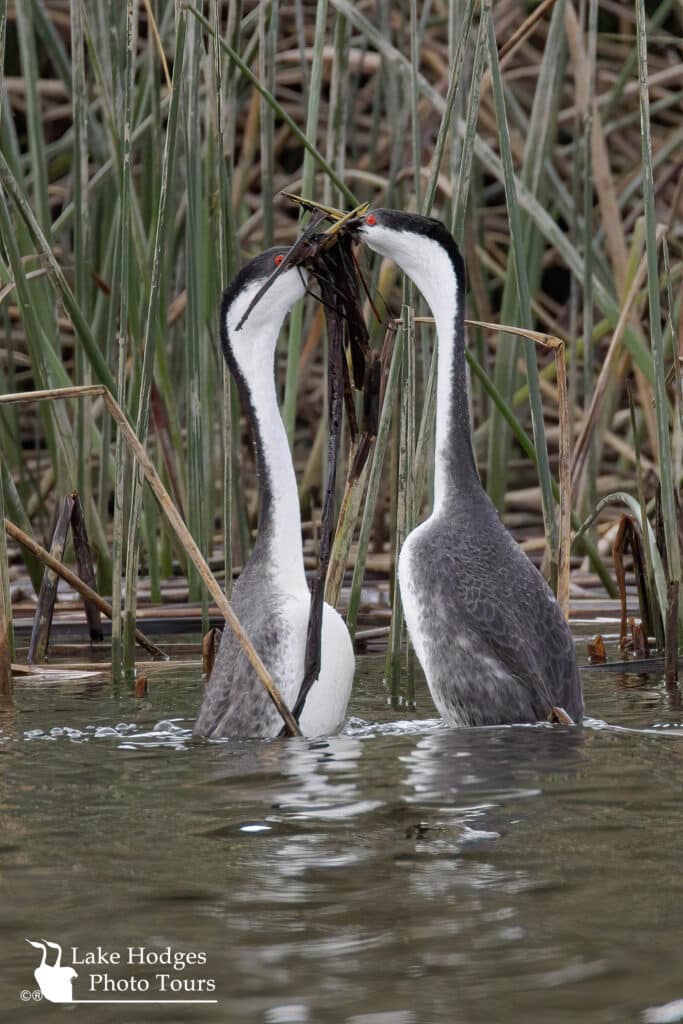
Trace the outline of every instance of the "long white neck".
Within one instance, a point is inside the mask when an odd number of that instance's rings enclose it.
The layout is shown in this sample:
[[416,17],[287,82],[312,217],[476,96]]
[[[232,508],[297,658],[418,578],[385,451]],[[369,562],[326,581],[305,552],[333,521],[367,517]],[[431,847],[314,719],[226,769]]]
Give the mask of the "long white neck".
[[448,489],[448,448],[452,444],[451,399],[454,354],[453,335],[453,326],[455,314],[455,296],[453,291],[441,297],[435,308],[429,304],[436,323],[438,356],[437,373],[437,390],[435,420],[434,511],[437,515],[443,509]]
[[482,491],[472,451],[464,341],[464,304],[463,281],[458,279],[452,259],[440,244],[428,236],[407,231],[399,232],[376,226],[364,236],[372,248],[394,260],[414,283],[424,297],[436,322],[438,351],[437,398],[436,405],[434,514],[448,513],[454,502],[469,499]]
[[252,429],[259,481],[259,520],[257,537],[250,562],[261,562],[267,572],[283,582],[289,590],[307,588],[304,568],[300,513],[297,484],[288,441],[278,404],[274,372],[275,351],[280,327],[294,301],[303,293],[304,287],[298,278],[293,278],[294,293],[274,289],[254,309],[240,330],[236,329],[241,317],[262,282],[256,281],[246,288],[226,313],[226,356],[236,380]]
[[253,372],[245,380],[250,393],[253,427],[259,477],[259,528],[255,552],[265,544],[269,563],[279,577],[294,587],[306,587],[301,532],[300,510],[297,483],[287,436],[279,410],[274,375],[274,358],[277,335],[272,339],[272,345],[266,345],[263,338],[254,348]]

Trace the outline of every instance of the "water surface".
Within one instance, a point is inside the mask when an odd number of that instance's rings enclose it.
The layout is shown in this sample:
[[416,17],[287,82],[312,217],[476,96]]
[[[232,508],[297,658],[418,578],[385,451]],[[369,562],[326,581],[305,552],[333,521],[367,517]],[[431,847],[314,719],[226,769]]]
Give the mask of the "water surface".
[[[683,998],[681,839],[683,732],[680,709],[659,678],[592,670],[584,675],[589,722],[582,728],[544,726],[450,731],[439,724],[423,687],[413,720],[387,709],[381,682],[382,658],[361,658],[346,734],[323,741],[193,743],[188,737],[202,687],[198,668],[185,665],[151,677],[148,700],[117,696],[99,680],[18,687],[16,716],[3,718],[0,734],[0,1004],[2,1020],[43,1021],[50,1014],[80,1013],[88,1022],[207,1021],[274,1024],[434,1024],[610,1022],[683,1020],[683,1005],[657,1009]],[[24,939],[59,941],[68,964],[72,951],[137,949],[202,952],[207,964],[169,972],[170,978],[213,979],[217,1003],[197,1005],[56,1007],[20,1001],[37,987],[32,975],[39,954]],[[109,978],[152,978],[156,968],[122,966],[108,970]],[[96,998],[88,988],[90,967],[79,967],[73,997]]]

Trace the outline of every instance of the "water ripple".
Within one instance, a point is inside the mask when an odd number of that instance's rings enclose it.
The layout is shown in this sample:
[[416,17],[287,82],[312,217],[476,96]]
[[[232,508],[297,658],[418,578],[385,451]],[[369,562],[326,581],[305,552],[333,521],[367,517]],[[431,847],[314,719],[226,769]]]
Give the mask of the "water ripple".
[[643,1021],[647,1024],[674,1024],[683,1020],[683,999],[679,999],[657,1007],[652,1007],[645,1010],[643,1014]]

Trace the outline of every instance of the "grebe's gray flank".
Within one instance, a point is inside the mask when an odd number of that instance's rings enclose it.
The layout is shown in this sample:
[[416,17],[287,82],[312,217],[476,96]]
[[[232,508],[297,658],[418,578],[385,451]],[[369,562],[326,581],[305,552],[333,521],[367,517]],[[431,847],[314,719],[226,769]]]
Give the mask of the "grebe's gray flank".
[[436,321],[438,347],[434,501],[432,515],[408,535],[399,556],[399,583],[408,629],[436,705],[445,720],[455,725],[490,725],[545,720],[554,706],[561,706],[576,723],[583,717],[583,697],[574,644],[567,624],[548,585],[505,528],[479,480],[473,453],[467,389],[464,328],[465,266],[454,239],[439,220],[379,208],[358,219],[353,228],[366,246],[397,263],[423,295]]
[[[280,328],[291,307],[306,291],[306,272],[297,267],[281,273],[238,330],[238,325],[255,295],[288,252],[285,248],[274,248],[254,258],[241,269],[224,293],[221,309],[220,330],[224,356],[237,385],[254,440],[259,488],[259,513],[258,532],[252,553],[232,591],[232,606],[290,709],[295,703],[303,676],[310,596],[304,569],[298,490],[288,442],[278,405],[274,373],[275,350]],[[208,737],[275,737],[283,723],[230,629],[226,626],[195,726],[194,735]],[[339,614],[326,603],[323,613],[320,674],[307,696],[299,723],[305,736],[333,734],[343,724],[352,684],[355,662],[350,635]]]

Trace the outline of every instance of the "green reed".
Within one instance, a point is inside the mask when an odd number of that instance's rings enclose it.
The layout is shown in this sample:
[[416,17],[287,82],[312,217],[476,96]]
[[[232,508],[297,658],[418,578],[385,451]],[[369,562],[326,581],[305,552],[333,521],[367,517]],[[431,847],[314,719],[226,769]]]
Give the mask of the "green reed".
[[[7,391],[93,382],[105,384],[130,416],[204,555],[221,560],[228,590],[234,565],[248,557],[254,523],[253,471],[236,397],[218,347],[219,294],[246,255],[294,239],[297,218],[276,195],[283,186],[329,203],[371,202],[435,214],[451,225],[466,257],[470,281],[468,304],[481,320],[535,327],[567,341],[574,435],[579,438],[590,402],[586,442],[592,454],[573,482],[574,501],[617,491],[638,493],[641,524],[653,486],[630,468],[650,458],[661,479],[666,541],[667,596],[652,584],[671,612],[680,575],[675,502],[681,479],[681,397],[667,376],[677,354],[683,257],[676,227],[675,163],[683,138],[675,117],[681,99],[667,43],[682,26],[674,0],[636,7],[636,23],[612,23],[611,7],[589,0],[582,25],[574,5],[561,0],[538,23],[524,10],[512,21],[517,37],[502,34],[503,16],[489,0],[363,6],[340,0],[314,6],[204,0],[191,6],[153,0],[153,26],[142,3],[70,2],[67,25],[38,0],[12,5],[0,0],[0,388]],[[146,499],[105,410],[93,403],[43,403],[32,430],[45,452],[27,454],[20,415],[4,409],[0,421],[6,514],[23,529],[44,530],[60,497],[75,486],[81,491],[102,593],[112,593],[114,662],[134,665],[134,624],[141,569],[157,601],[170,570],[186,571],[187,560]],[[348,623],[357,631],[367,551],[383,553],[393,573],[402,536],[429,511],[436,359],[431,325],[398,331],[385,373],[385,398],[373,451],[344,511],[327,593],[349,604]],[[520,488],[535,487],[549,549],[556,552],[555,368],[523,343],[477,335],[467,356],[473,378],[475,446],[488,491],[501,509]],[[285,423],[316,516],[323,484],[319,448],[325,439],[317,316],[310,306],[294,310],[279,366]],[[405,301],[396,272],[365,260],[367,280],[386,324],[370,324],[376,349]],[[398,594],[391,648],[397,688],[403,668]],[[602,358],[615,334],[614,371],[594,406]],[[593,536],[580,541],[606,587],[613,587]],[[575,298],[571,318],[546,275],[568,280]],[[626,384],[633,376],[638,404],[633,422],[627,414]],[[190,596],[206,604],[206,590],[190,567]],[[386,452],[396,451],[399,487],[392,493]],[[664,328],[660,298],[662,287],[671,289]],[[343,587],[348,551],[353,568],[350,594]],[[662,282],[658,247],[667,255]],[[41,575],[27,555],[32,580]]]

